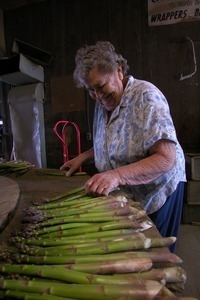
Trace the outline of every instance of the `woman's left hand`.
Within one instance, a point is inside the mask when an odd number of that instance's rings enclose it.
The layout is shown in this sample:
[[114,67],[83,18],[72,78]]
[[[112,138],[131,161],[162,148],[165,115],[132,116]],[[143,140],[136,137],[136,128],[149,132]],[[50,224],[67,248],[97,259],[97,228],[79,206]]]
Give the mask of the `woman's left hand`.
[[102,173],[96,174],[87,181],[85,185],[86,190],[86,194],[87,193],[91,195],[103,195],[107,196],[108,194],[119,186],[119,177],[116,171],[114,170],[109,170],[107,171]]

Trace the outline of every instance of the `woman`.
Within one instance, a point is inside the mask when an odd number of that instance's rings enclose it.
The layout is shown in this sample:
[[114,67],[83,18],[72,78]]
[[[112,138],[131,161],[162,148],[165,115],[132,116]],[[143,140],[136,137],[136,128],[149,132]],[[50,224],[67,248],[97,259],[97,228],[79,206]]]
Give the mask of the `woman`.
[[[85,87],[91,96],[96,102],[94,115],[93,138],[93,148],[81,154],[77,157],[67,162],[60,169],[67,170],[68,177],[83,163],[94,159],[95,165],[99,172],[90,178],[85,185],[87,193],[97,195],[107,195],[113,190],[119,187],[135,200],[140,202],[142,207],[153,221],[162,236],[177,236],[181,218],[185,177],[185,167],[184,154],[178,141],[166,98],[157,87],[146,81],[136,79],[132,76],[126,76],[129,67],[126,60],[120,54],[116,54],[114,46],[109,42],[98,42],[94,45],[86,46],[77,51],[75,62],[76,66],[74,73],[74,78],[78,87]],[[175,251],[173,245],[170,251]]]

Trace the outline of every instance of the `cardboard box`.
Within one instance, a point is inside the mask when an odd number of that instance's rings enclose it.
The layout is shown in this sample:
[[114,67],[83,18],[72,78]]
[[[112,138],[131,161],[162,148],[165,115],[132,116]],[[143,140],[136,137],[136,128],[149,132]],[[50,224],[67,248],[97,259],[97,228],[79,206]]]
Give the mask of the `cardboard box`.
[[183,206],[182,221],[183,224],[192,224],[194,222],[200,222],[200,204],[199,206],[195,205],[189,205],[185,203]]
[[189,181],[186,183],[185,192],[185,202],[189,205],[199,205],[200,208],[200,181]]
[[187,179],[190,180],[200,180],[200,153],[186,153],[185,155],[186,165],[186,169]]

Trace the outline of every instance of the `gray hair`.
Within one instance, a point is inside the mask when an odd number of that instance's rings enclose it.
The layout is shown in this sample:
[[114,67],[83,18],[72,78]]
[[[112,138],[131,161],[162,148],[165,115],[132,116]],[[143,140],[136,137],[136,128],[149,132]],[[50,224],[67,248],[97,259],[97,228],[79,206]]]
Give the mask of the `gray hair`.
[[95,67],[97,67],[100,72],[104,73],[109,73],[114,71],[120,66],[121,66],[123,74],[126,75],[129,68],[128,63],[127,65],[127,60],[123,58],[121,54],[116,54],[114,46],[110,42],[106,41],[99,41],[94,45],[86,45],[78,50],[75,57],[75,61],[76,65],[73,76],[77,87],[84,87],[87,80],[88,75],[89,71]]

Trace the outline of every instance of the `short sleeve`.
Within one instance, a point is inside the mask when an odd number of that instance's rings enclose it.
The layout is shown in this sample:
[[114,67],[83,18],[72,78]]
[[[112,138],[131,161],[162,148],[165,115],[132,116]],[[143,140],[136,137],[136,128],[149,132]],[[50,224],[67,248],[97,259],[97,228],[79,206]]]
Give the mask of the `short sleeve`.
[[176,136],[176,132],[170,113],[169,107],[166,99],[162,93],[159,90],[155,89],[154,90],[146,91],[143,96],[143,103],[144,107],[143,114],[143,133],[144,149],[148,150],[152,145],[156,142],[161,139],[167,139],[172,141],[176,143],[177,139]]

